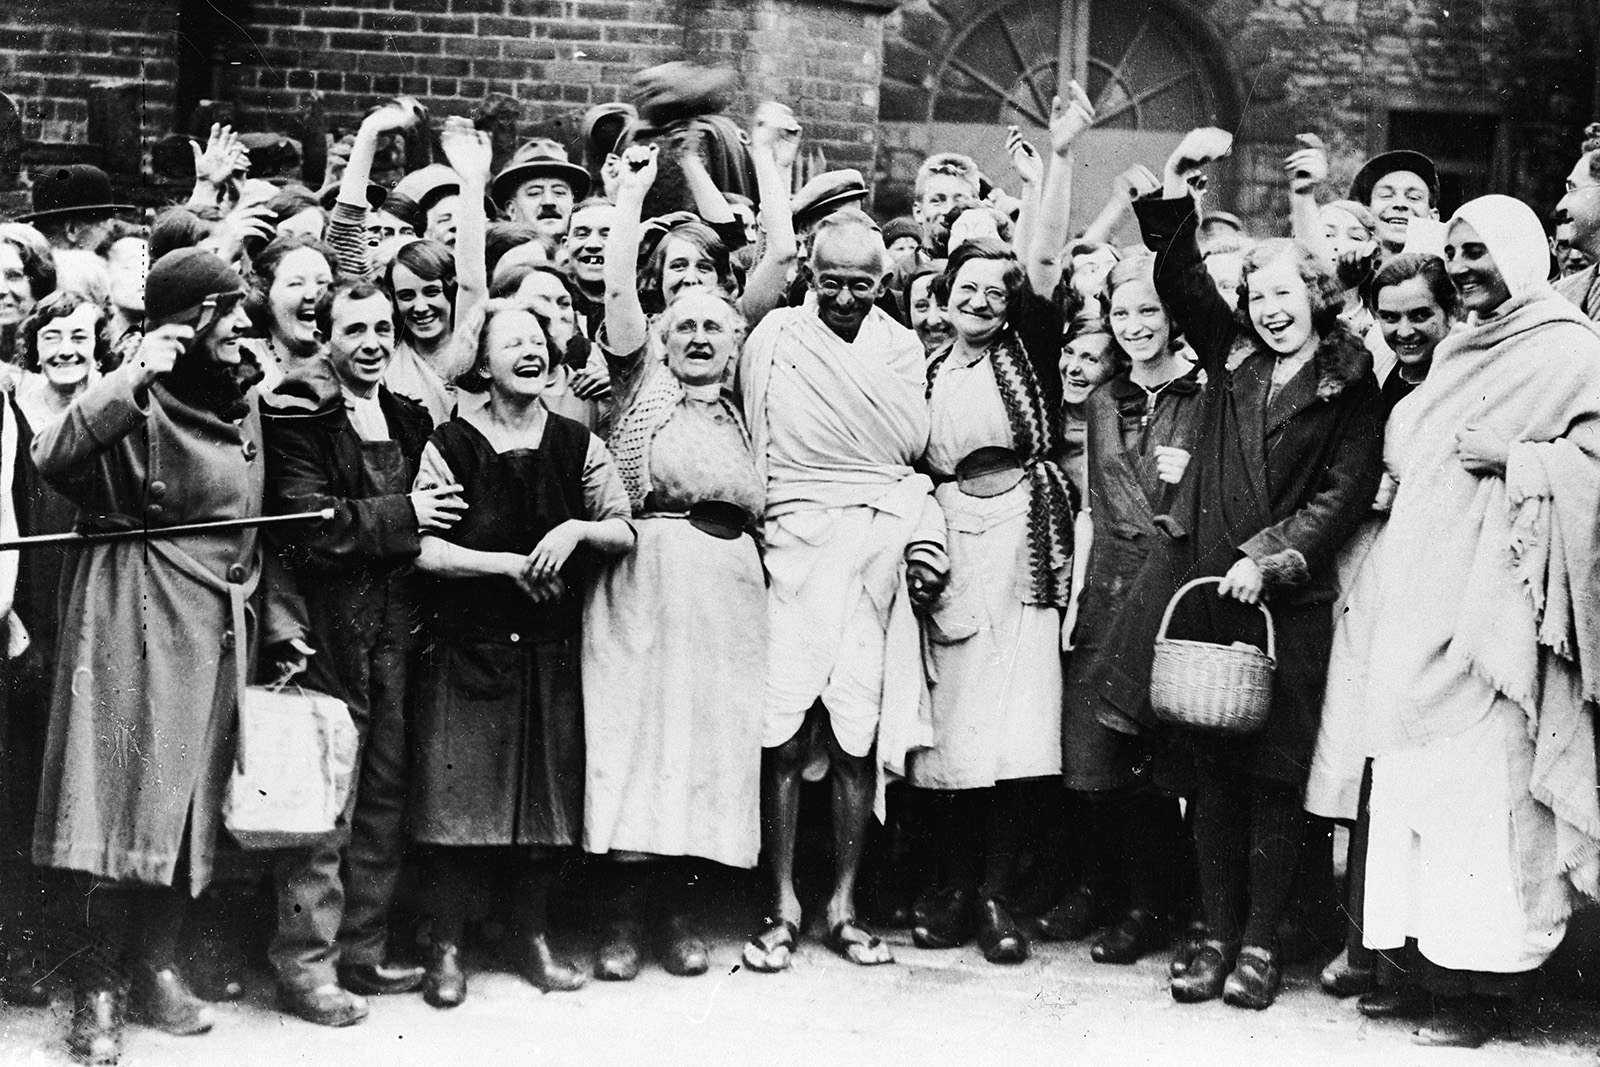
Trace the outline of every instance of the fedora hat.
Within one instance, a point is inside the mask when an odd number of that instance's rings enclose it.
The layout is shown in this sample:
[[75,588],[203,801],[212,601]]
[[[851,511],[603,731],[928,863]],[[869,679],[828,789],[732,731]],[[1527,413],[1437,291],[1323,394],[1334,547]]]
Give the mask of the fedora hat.
[[32,212],[18,217],[16,221],[28,223],[92,215],[106,216],[139,210],[136,206],[113,202],[112,186],[108,175],[101,168],[86,164],[71,164],[51,170],[44,170],[34,176],[31,197]]
[[517,149],[511,161],[493,180],[490,187],[490,196],[496,205],[503,208],[524,182],[540,176],[555,177],[567,182],[572,190],[574,200],[582,200],[589,191],[591,180],[587,170],[571,162],[566,151],[558,141],[540,138],[527,142]]
[[1352,180],[1348,198],[1364,206],[1369,204],[1373,190],[1379,181],[1386,176],[1397,171],[1407,171],[1417,174],[1428,187],[1436,207],[1439,195],[1439,180],[1436,165],[1431,158],[1419,152],[1408,150],[1395,150],[1377,155],[1364,164]]

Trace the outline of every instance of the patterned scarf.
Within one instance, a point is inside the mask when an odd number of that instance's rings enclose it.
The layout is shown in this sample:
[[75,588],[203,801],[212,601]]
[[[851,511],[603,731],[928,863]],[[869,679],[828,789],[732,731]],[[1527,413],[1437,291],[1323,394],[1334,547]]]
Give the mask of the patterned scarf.
[[[1077,494],[1057,458],[1064,453],[1063,414],[1058,405],[1047,404],[1032,364],[1014,330],[1006,329],[990,348],[988,355],[1012,432],[1014,451],[1019,455],[1030,482],[1031,495],[1028,519],[1028,556],[1030,589],[1024,603],[1065,608],[1070,600],[1072,554]],[[930,393],[932,378],[950,352],[948,347],[930,372]]]

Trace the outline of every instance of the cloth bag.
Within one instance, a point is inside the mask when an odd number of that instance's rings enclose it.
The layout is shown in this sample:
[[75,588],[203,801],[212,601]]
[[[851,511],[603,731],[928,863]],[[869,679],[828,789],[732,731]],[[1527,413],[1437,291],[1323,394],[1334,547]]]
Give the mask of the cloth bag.
[[239,709],[235,761],[223,807],[224,826],[245,850],[312,846],[333,833],[349,796],[358,756],[359,736],[343,700],[303,688],[247,686],[241,611],[236,613],[235,663]]

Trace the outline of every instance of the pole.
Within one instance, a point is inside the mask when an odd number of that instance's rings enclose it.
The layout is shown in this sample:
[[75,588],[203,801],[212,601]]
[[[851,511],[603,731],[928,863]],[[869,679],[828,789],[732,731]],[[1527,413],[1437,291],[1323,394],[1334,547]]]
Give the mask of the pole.
[[14,551],[45,547],[72,547],[84,545],[170,539],[208,534],[332,519],[335,513],[332,507],[317,511],[283,515],[224,520],[161,527],[35,535],[0,541],[0,551]]

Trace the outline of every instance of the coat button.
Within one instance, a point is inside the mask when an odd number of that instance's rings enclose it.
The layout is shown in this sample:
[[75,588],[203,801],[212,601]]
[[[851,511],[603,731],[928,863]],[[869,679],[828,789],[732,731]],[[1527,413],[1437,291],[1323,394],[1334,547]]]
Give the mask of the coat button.
[[149,488],[150,495],[157,498],[163,497],[167,490],[167,486],[165,482],[160,480],[155,480],[150,483]]
[[244,566],[239,564],[234,564],[228,568],[226,575],[227,579],[230,583],[237,584],[243,582],[246,576],[246,570]]
[[509,635],[509,639],[512,643],[516,643],[520,641],[520,635],[514,632]]

